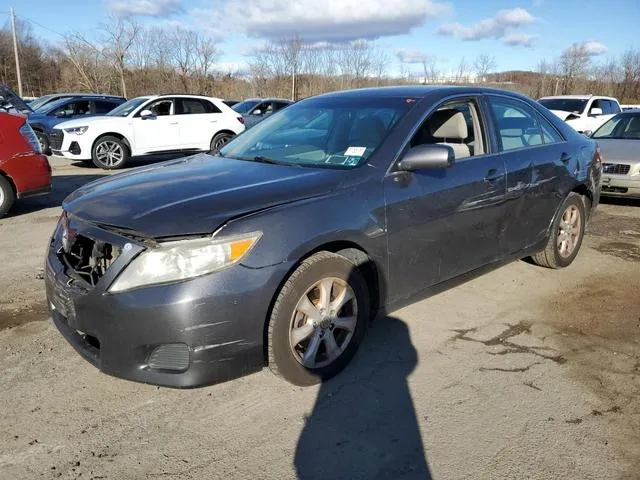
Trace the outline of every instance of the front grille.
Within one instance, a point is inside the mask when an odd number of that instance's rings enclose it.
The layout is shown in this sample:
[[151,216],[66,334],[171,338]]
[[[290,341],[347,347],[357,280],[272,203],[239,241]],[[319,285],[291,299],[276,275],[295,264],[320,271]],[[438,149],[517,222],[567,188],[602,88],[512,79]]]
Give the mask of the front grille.
[[59,129],[53,129],[53,130],[49,137],[50,146],[52,150],[60,150],[62,146],[64,137],[64,132]]
[[80,279],[91,286],[95,286],[113,263],[118,258],[122,251],[119,247],[99,240],[95,240],[75,232],[70,233],[68,229],[63,229],[62,246],[58,251],[58,255],[60,259],[67,268],[66,274],[72,278]]
[[630,165],[610,163],[603,163],[603,173],[614,174],[625,175],[629,173],[630,169]]

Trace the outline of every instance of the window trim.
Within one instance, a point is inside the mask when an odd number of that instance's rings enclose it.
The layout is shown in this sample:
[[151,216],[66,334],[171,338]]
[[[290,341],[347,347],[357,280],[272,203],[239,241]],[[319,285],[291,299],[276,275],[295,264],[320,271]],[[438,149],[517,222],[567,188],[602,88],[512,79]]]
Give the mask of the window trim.
[[159,98],[150,99],[145,103],[142,104],[138,109],[132,116],[132,118],[140,118],[142,111],[150,109],[149,107],[154,104],[161,101],[171,101],[172,105],[171,104],[170,114],[166,116],[175,116],[175,97],[163,97]]
[[485,158],[500,153],[493,151],[494,147],[493,142],[490,141],[491,137],[489,133],[486,108],[484,104],[485,97],[485,93],[459,93],[444,97],[441,101],[425,111],[420,117],[403,141],[401,147],[395,155],[385,173],[384,178],[392,176],[398,173],[397,167],[403,156],[407,153],[411,140],[429,116],[442,106],[448,103],[470,101],[475,101],[480,117],[480,123],[484,125],[483,134],[483,142],[486,152],[480,155],[476,155],[460,161],[467,161],[470,159]]

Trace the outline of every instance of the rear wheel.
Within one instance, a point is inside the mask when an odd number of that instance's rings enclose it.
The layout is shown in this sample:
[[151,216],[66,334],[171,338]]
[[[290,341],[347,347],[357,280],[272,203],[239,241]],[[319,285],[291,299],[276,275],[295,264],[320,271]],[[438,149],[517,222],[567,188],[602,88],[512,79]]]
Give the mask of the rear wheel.
[[0,217],[4,216],[8,212],[12,206],[15,200],[15,194],[11,185],[8,180],[4,177],[0,175]]
[[545,249],[534,255],[531,259],[538,265],[555,269],[567,267],[571,264],[577,255],[583,239],[586,219],[584,199],[579,195],[575,193],[571,193],[565,200],[560,209],[560,213],[555,220]]
[[112,136],[105,136],[98,139],[95,143],[92,150],[92,162],[98,167],[107,170],[118,169],[123,167],[129,159],[130,155],[128,148],[123,141],[116,137]]
[[319,252],[303,262],[290,277],[279,292],[269,322],[268,354],[270,370],[296,385],[311,385],[332,377],[345,368],[355,353],[365,333],[369,315],[369,299],[366,281],[355,265],[342,256],[327,252]]
[[210,145],[210,153],[215,154],[227,143],[234,137],[228,133],[222,132],[215,135],[212,139]]

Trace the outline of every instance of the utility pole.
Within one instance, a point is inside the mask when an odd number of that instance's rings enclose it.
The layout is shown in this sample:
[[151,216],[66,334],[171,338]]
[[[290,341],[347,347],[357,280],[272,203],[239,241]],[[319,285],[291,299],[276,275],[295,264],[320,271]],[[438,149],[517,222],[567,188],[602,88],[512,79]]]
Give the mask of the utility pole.
[[15,13],[12,7],[10,9],[11,23],[12,27],[13,43],[15,59],[16,67],[16,71],[18,87],[18,92],[20,97],[22,97],[23,93],[22,87],[20,67],[18,51],[17,37],[16,33],[15,20]]

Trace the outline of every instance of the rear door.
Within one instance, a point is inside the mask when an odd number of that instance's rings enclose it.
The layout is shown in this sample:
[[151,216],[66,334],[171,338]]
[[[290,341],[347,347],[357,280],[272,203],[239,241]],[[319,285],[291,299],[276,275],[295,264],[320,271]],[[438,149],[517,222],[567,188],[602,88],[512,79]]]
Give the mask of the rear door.
[[219,108],[214,104],[208,100],[200,98],[184,97],[178,97],[176,100],[176,118],[180,127],[181,148],[186,149],[208,150],[213,136],[223,127],[220,126],[222,114]]
[[507,172],[505,213],[508,220],[505,224],[502,239],[502,248],[506,254],[513,254],[535,244],[544,239],[552,218],[562,199],[560,195],[563,183],[571,179],[571,170],[576,168],[577,160],[571,147],[553,125],[528,104],[515,98],[489,94],[487,98],[492,114],[498,144]]
[[422,122],[405,149],[424,144],[443,143],[453,148],[456,155],[454,166],[443,169],[408,172],[392,171],[384,180],[387,220],[390,276],[389,291],[390,300],[395,301],[409,297],[428,287],[497,260],[501,255],[499,242],[504,216],[503,207],[506,190],[506,174],[502,156],[492,150],[488,134],[486,116],[478,97],[462,97],[442,104]]

